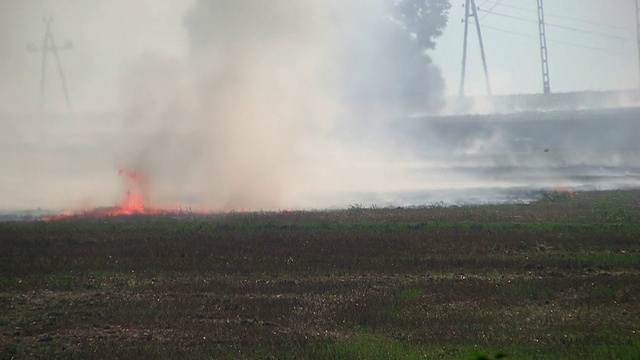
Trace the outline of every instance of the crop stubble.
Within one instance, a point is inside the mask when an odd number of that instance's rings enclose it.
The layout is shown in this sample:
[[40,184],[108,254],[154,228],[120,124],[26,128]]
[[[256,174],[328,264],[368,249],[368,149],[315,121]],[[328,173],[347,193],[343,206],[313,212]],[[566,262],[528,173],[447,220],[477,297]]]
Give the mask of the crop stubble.
[[515,358],[638,358],[640,354],[640,210],[640,191],[576,193],[572,196],[546,194],[533,204],[455,207],[430,206],[407,209],[367,209],[359,207],[338,211],[279,212],[102,218],[74,218],[62,221],[0,224],[0,357],[159,358],[193,357],[226,358],[463,358],[476,351],[493,352],[500,350]]

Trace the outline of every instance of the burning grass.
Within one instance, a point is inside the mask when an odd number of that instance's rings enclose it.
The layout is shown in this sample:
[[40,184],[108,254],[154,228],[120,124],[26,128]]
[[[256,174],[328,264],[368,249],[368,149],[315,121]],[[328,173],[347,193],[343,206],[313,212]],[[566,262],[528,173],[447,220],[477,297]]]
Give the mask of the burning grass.
[[104,207],[85,209],[78,211],[66,211],[60,214],[41,218],[40,220],[46,222],[55,222],[69,220],[83,220],[91,218],[96,219],[110,218],[141,217],[181,217],[196,215],[210,215],[222,213],[249,212],[247,209],[226,209],[222,211],[212,211],[208,209],[194,209],[190,207],[175,206],[167,207],[161,207],[153,205],[153,199],[150,179],[144,173],[134,170],[123,168],[118,171],[119,176],[124,180],[124,185],[125,189],[123,199],[119,204],[112,207]]
[[509,358],[634,359],[640,357],[640,311],[637,305],[640,282],[640,192],[579,193],[526,205],[399,209],[368,209],[360,207],[342,211],[209,214],[139,214],[123,217],[77,217],[48,222],[0,224],[0,357],[163,358],[201,357],[228,358],[300,358],[367,359],[495,357],[507,354]]

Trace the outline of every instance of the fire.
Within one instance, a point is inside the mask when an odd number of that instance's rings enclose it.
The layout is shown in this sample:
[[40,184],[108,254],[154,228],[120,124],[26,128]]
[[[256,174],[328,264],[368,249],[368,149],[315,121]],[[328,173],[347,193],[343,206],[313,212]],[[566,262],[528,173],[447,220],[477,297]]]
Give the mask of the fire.
[[[167,208],[161,208],[152,205],[150,179],[144,173],[134,170],[123,168],[118,170],[118,174],[124,181],[125,187],[124,196],[120,204],[109,208],[97,208],[79,211],[67,211],[61,214],[41,219],[46,222],[63,220],[73,218],[87,218],[118,217],[140,215],[179,215],[183,214],[196,215],[204,215],[216,213],[215,211],[200,209],[185,208],[178,206]],[[239,213],[250,212],[250,209],[237,209],[229,208],[217,213]]]
[[553,191],[549,191],[545,194],[547,198],[552,201],[562,200],[566,200],[574,197],[575,193],[572,191],[560,181],[556,185]]
[[558,181],[554,190],[554,193],[568,197],[574,197],[575,193],[568,188],[562,181]]
[[147,209],[145,205],[145,194],[148,194],[149,190],[149,181],[147,177],[137,171],[125,169],[119,169],[119,175],[125,178],[127,189],[122,204],[113,209],[109,214],[113,216],[122,215],[130,215],[151,213],[156,212],[152,209]]
[[178,214],[182,210],[165,210],[149,206],[150,199],[150,182],[147,176],[138,171],[123,168],[118,171],[119,176],[124,179],[126,188],[122,202],[118,205],[105,209],[93,209],[73,212],[68,211],[55,216],[45,218],[41,219],[46,222],[79,217],[109,217],[122,216],[143,215]]

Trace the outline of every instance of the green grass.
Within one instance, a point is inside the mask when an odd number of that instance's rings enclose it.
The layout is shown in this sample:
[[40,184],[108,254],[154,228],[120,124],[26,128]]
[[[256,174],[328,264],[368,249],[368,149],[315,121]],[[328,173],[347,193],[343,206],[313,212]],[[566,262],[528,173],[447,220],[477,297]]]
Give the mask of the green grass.
[[355,360],[378,360],[424,359],[425,355],[417,346],[383,338],[379,338],[369,335],[360,335],[348,341],[332,345],[327,351],[329,356],[336,359]]
[[276,223],[266,223],[238,222],[223,224],[207,223],[204,218],[196,222],[156,223],[102,223],[84,222],[80,223],[66,222],[43,224],[20,223],[2,224],[3,230],[16,235],[22,235],[26,234],[48,236],[64,233],[83,233],[88,231],[113,235],[152,232],[162,232],[168,235],[185,235],[206,234],[214,232],[228,232],[285,231],[382,231],[423,231],[427,230],[488,231],[573,231],[602,232],[622,230],[626,232],[640,233],[640,224],[627,221],[620,222],[618,217],[597,215],[599,219],[606,218],[616,220],[588,224],[580,222],[573,223],[549,221],[539,222],[512,222],[494,221],[490,222],[470,221],[434,221],[406,222],[365,221],[353,222],[344,221],[332,222],[306,222],[284,224]]
[[579,193],[572,197],[545,199],[529,205],[446,207],[440,205],[409,209],[368,209],[358,205],[343,211],[243,213],[189,217],[78,218],[57,222],[0,224],[0,358],[190,358],[463,359],[498,358],[502,351],[512,359],[639,359],[640,335],[637,295],[640,291],[640,192]]

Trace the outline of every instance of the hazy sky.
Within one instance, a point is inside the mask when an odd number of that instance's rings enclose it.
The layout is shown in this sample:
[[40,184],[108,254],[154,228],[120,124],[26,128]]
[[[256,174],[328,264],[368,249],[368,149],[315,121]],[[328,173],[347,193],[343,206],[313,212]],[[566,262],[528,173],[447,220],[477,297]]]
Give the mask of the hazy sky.
[[[603,90],[636,88],[638,84],[638,54],[636,42],[635,0],[544,0],[547,26],[548,51],[552,91],[559,92],[587,90]],[[476,4],[486,11],[479,11],[492,87],[495,94],[524,93],[537,93],[542,91],[541,69],[538,33],[536,0],[476,0]],[[441,67],[447,82],[447,93],[457,94],[459,86],[464,25],[461,21],[464,16],[463,0],[452,0],[449,26],[438,42],[438,47],[432,54],[435,63]],[[485,94],[485,85],[475,27],[470,23],[468,68],[466,94]],[[583,31],[571,30],[567,28],[575,28]],[[488,14],[492,7],[494,14]]]
[[[118,172],[123,167],[152,177],[157,201],[237,206],[264,209],[321,204],[299,200],[317,193],[320,200],[329,192],[375,191],[381,193],[405,189],[450,187],[454,181],[446,173],[428,170],[416,177],[401,161],[414,162],[414,150],[400,141],[381,146],[375,120],[399,114],[374,101],[369,103],[341,95],[350,76],[379,85],[396,80],[393,71],[403,67],[406,59],[399,55],[385,58],[396,43],[382,40],[377,21],[387,21],[387,0],[1,0],[0,13],[0,208],[67,207],[117,204],[123,192]],[[638,84],[637,49],[635,39],[635,2],[631,0],[546,0],[552,91],[631,89]],[[480,8],[494,13],[481,12],[492,86],[496,94],[538,93],[542,90],[535,0],[476,0]],[[429,55],[442,72],[447,94],[456,95],[460,78],[463,28],[461,0],[453,1],[449,25]],[[27,44],[41,47],[44,33],[43,15],[53,16],[52,31],[59,46],[71,39],[75,48],[59,53],[75,113],[67,112],[54,59],[50,55],[46,78],[47,116],[30,116],[38,111],[42,56],[27,51]],[[470,36],[467,94],[482,95],[486,91],[473,29]],[[448,149],[466,158],[469,148],[509,149],[500,133],[489,132],[458,149],[453,142]],[[440,92],[440,78],[431,66],[432,85]],[[423,161],[450,163],[436,156]],[[459,179],[466,184],[474,179],[462,175]],[[380,58],[387,67],[375,67]]]
[[[80,110],[105,110],[117,103],[118,87],[126,64],[133,62],[143,53],[152,53],[184,60],[188,55],[188,40],[184,22],[184,13],[193,6],[193,0],[81,0],[4,0],[0,17],[0,78],[3,84],[0,88],[1,104],[6,110],[19,105],[34,106],[38,102],[41,56],[26,52],[27,43],[41,44],[44,31],[42,16],[47,13],[54,17],[53,31],[59,45],[68,39],[73,41],[75,49],[60,53],[75,107]],[[638,83],[637,49],[635,39],[635,2],[630,0],[545,0],[552,91],[604,90],[636,87]],[[541,87],[539,43],[537,36],[536,0],[478,0],[492,86],[496,94],[541,92]],[[434,62],[441,67],[449,95],[457,94],[460,78],[464,11],[461,0],[453,0],[449,25],[431,53]],[[471,26],[468,65],[467,94],[484,94],[485,88],[475,31]],[[55,67],[49,67],[47,82],[49,100],[54,102],[62,97]],[[581,33],[567,28],[582,29]],[[521,34],[517,35],[496,28]],[[492,15],[486,12],[493,8]]]
[[[0,13],[0,104],[5,110],[13,108],[36,108],[39,101],[40,79],[42,55],[27,52],[28,42],[41,48],[45,29],[43,15],[53,16],[52,30],[57,45],[61,47],[68,39],[74,43],[73,50],[60,52],[61,61],[67,78],[69,90],[75,110],[111,110],[118,100],[117,93],[127,67],[146,53],[154,53],[162,56],[184,58],[188,49],[188,41],[183,19],[186,11],[193,6],[193,1],[156,0],[3,0]],[[48,56],[47,96],[50,103],[57,103],[62,97],[59,78],[53,56]]]

